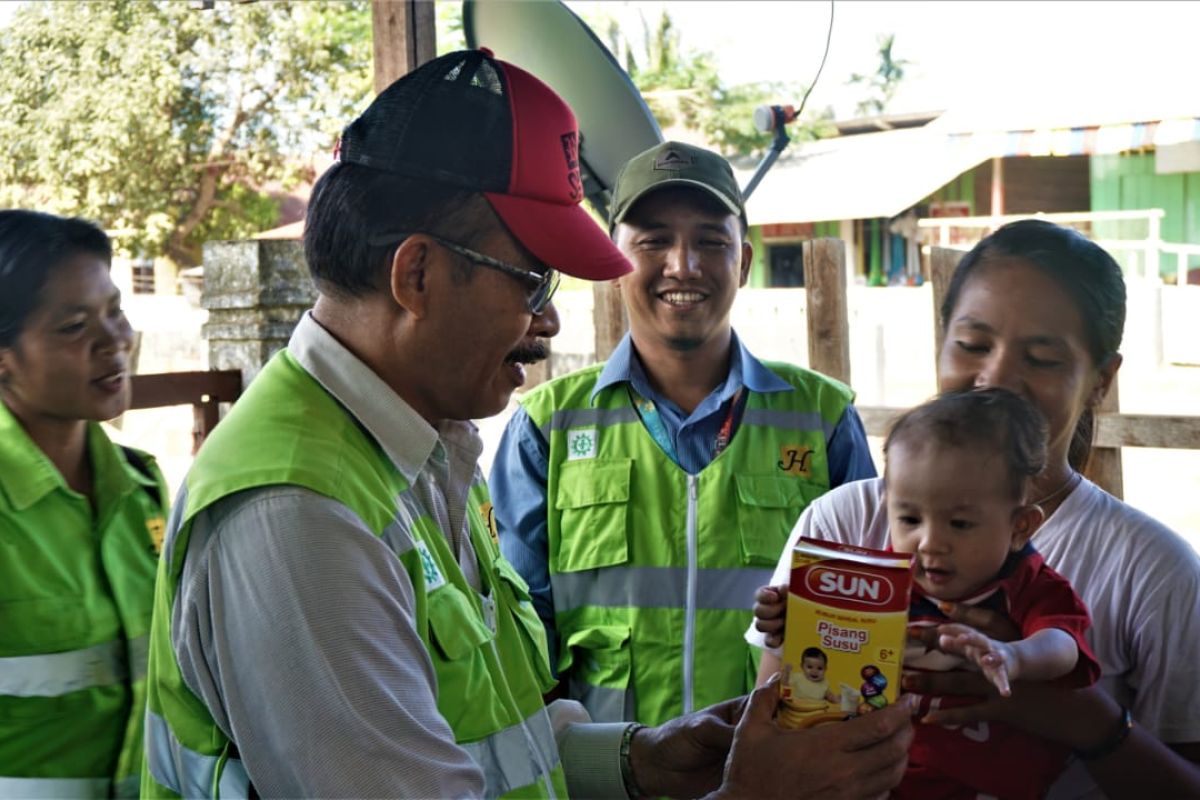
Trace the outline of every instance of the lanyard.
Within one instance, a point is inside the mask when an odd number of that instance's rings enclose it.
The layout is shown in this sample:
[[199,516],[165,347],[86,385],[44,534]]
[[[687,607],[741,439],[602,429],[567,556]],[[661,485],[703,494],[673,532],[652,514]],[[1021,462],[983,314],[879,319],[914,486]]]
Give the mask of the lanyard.
[[[627,388],[630,399],[650,435],[668,457],[678,465],[679,461],[674,445],[655,403],[651,400],[641,397],[627,382]],[[731,399],[727,413],[715,437],[713,459],[720,455],[728,445],[732,437],[734,418],[745,387],[739,387]]]

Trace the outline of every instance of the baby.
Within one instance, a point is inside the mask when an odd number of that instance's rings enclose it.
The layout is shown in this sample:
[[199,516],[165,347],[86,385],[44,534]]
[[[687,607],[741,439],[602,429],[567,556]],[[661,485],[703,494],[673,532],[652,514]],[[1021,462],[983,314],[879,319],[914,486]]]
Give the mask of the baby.
[[[915,554],[910,627],[937,626],[936,649],[913,643],[905,653],[904,670],[978,669],[1006,696],[1012,681],[1063,681],[1068,686],[1085,687],[1099,678],[1099,667],[1085,641],[1089,613],[1066,580],[1047,566],[1030,542],[1044,516],[1039,506],[1028,503],[1029,481],[1044,467],[1046,426],[1038,411],[1016,395],[1001,388],[942,395],[900,416],[885,442],[885,492],[891,546],[894,551]],[[905,798],[974,798],[981,794],[1007,798],[1039,798],[1061,771],[1067,751],[998,722],[951,728],[930,724],[918,725],[905,778],[891,796]],[[997,641],[967,626],[949,623],[938,607],[947,601],[990,608],[1009,618],[1021,632],[1019,640]],[[922,697],[920,717],[933,710],[973,700],[947,697]],[[757,595],[761,606],[786,601],[786,592],[768,587]]]
[[801,659],[801,669],[799,673],[792,673],[788,684],[793,698],[832,703],[838,703],[841,699],[831,691],[825,676],[828,659],[824,652],[816,647],[809,647],[803,651]]

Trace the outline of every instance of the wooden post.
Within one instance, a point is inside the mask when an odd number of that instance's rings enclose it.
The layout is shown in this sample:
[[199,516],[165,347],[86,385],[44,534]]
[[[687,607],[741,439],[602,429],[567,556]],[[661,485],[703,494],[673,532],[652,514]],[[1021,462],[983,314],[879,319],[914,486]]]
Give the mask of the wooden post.
[[844,242],[835,238],[822,238],[803,243],[803,264],[807,305],[809,368],[847,384],[851,383],[849,339],[849,323]]
[[374,88],[377,95],[396,80],[436,56],[435,4],[430,0],[371,0],[374,72]]
[[932,289],[933,311],[933,317],[935,329],[935,347],[934,351],[935,369],[941,352],[944,336],[940,318],[942,304],[954,272],[963,255],[960,251],[954,249],[935,246],[931,248],[930,263],[930,276]]
[[[1094,446],[1084,469],[1084,474],[1096,484],[1115,497],[1123,500],[1123,477],[1122,452],[1119,446]],[[1093,442],[1095,442],[1100,424],[1099,415],[1104,414],[1119,414],[1119,402],[1118,379],[1115,376],[1109,391],[1097,410],[1097,418],[1093,424]]]
[[607,360],[628,328],[628,318],[621,296],[619,287],[616,281],[593,283],[593,313],[595,361],[599,362]]

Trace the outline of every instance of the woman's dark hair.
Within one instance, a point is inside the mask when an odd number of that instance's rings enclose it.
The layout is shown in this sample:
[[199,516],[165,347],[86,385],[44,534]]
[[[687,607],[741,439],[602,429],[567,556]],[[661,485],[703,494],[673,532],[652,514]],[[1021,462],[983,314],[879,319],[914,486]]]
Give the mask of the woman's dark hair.
[[[1015,258],[1027,262],[1056,282],[1074,301],[1084,325],[1084,335],[1095,366],[1103,367],[1118,353],[1123,334],[1126,311],[1126,290],[1120,266],[1105,250],[1078,232],[1043,220],[1029,219],[1007,224],[983,239],[961,260],[952,277],[940,310],[940,325],[945,332],[964,286],[983,266],[997,258]],[[1073,467],[1082,469],[1090,453],[1094,424],[1094,411],[1087,409],[1075,429],[1068,459]]]
[[[449,185],[377,170],[351,163],[335,163],[320,177],[313,189],[306,216],[304,239],[305,256],[311,274],[321,292],[344,296],[361,296],[379,289],[383,271],[400,240],[371,245],[371,238],[394,232],[422,232],[438,235],[469,248],[501,223],[481,194]],[[469,269],[469,263],[459,258],[462,268]]]
[[1045,419],[1033,405],[1007,389],[993,388],[984,390],[946,392],[904,413],[892,425],[884,444],[885,456],[897,441],[933,442],[944,446],[1002,453],[1007,468],[1010,491],[1015,498],[1022,499],[1029,479],[1041,472],[1045,468],[1047,429]]
[[52,271],[77,254],[84,253],[98,257],[111,265],[112,247],[107,235],[95,224],[80,218],[68,218],[35,211],[10,209],[0,211],[0,348],[11,348],[19,336],[29,315],[37,308],[41,292]]

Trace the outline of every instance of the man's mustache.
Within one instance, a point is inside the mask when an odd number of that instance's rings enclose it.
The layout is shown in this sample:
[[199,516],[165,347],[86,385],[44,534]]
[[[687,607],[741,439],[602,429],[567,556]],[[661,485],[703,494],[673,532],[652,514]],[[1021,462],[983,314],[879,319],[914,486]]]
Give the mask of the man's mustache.
[[505,359],[506,363],[515,363],[532,364],[546,359],[549,354],[548,348],[544,342],[535,339],[532,343],[516,348],[507,355]]

